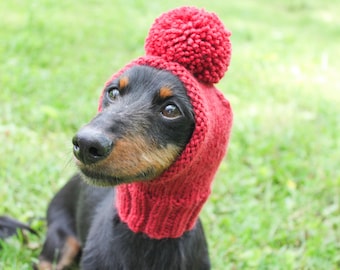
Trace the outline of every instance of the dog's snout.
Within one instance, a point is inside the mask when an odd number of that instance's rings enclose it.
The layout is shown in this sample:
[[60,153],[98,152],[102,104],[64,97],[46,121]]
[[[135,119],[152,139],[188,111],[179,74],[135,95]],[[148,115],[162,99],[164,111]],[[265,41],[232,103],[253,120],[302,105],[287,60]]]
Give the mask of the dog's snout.
[[113,142],[108,137],[103,134],[100,134],[87,129],[81,130],[74,136],[72,140],[73,144],[73,152],[76,158],[85,164],[92,164],[104,159],[111,153],[113,146]]

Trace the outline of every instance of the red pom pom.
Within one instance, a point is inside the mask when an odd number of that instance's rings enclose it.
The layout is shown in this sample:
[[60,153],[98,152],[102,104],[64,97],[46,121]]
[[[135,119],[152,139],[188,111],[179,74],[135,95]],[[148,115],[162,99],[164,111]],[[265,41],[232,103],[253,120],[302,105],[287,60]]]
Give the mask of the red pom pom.
[[229,38],[231,34],[224,26],[215,13],[207,13],[205,10],[192,7],[184,7],[175,9],[163,14],[156,19],[149,32],[145,45],[146,54],[161,57],[167,61],[176,62],[182,65],[187,69],[199,80],[205,83],[217,83],[224,75],[228,68],[231,55],[231,44]]

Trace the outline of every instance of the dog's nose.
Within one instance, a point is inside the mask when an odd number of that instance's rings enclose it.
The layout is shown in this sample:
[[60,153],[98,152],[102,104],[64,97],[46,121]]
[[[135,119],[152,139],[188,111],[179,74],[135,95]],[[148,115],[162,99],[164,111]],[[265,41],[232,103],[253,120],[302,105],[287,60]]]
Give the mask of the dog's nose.
[[86,130],[81,130],[74,136],[72,140],[73,144],[73,152],[76,158],[85,164],[92,164],[104,159],[111,153],[113,146],[113,142],[109,138],[102,134],[93,132],[93,131],[84,129]]

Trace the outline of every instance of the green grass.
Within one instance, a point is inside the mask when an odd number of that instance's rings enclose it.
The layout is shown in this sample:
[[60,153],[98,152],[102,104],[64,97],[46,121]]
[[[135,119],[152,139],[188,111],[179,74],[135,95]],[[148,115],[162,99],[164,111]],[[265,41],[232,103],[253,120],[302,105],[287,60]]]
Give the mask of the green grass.
[[256,269],[260,270],[313,269],[340,270],[340,87],[339,79],[340,61],[340,6],[329,0],[254,1],[250,0],[238,1],[170,1],[166,2],[121,0],[104,1],[23,1],[0,1],[0,139],[1,143],[0,166],[0,212],[32,224],[41,233],[41,237],[28,236],[28,242],[14,238],[5,242],[0,253],[0,269],[30,269],[31,263],[35,261],[46,229],[44,221],[39,220],[45,213],[48,201],[76,170],[72,162],[71,139],[76,130],[96,113],[97,100],[103,84],[110,75],[131,60],[143,54],[144,39],[153,20],[162,12],[180,5],[196,5],[217,13],[232,32],[233,54],[230,70],[218,86],[232,103],[235,116],[232,136],[227,157],[214,181],[213,192],[202,213],[214,269]]

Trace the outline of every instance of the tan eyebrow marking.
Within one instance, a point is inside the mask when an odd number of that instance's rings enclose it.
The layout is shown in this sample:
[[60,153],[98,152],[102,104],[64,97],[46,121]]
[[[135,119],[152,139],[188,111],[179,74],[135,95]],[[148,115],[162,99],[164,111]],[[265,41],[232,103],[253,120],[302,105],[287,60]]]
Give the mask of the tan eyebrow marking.
[[159,95],[161,99],[165,99],[173,96],[173,94],[172,90],[168,87],[165,86],[161,88],[159,92]]
[[127,76],[123,76],[125,77],[120,78],[119,83],[119,89],[124,89],[126,86],[127,88],[127,86],[129,82],[129,78]]

